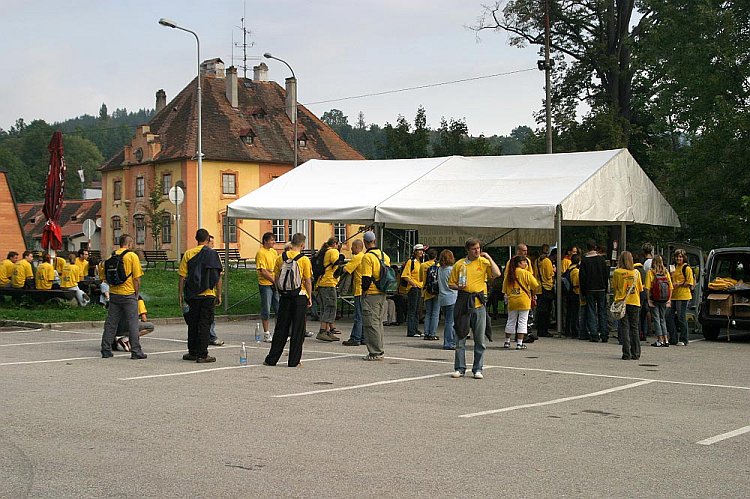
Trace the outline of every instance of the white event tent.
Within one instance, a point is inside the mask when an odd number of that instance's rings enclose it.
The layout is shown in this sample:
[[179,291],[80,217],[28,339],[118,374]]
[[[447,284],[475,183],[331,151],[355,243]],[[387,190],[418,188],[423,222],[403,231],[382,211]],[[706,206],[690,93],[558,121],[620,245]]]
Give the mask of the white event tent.
[[643,224],[677,227],[680,223],[676,213],[626,149],[591,152],[508,156],[426,158],[422,159],[353,161],[311,160],[230,204],[227,213],[229,217],[245,219],[304,219],[342,223],[381,223],[388,227],[405,227],[419,229],[420,241],[435,245],[462,245],[464,236],[495,237],[506,234],[495,242],[504,245],[520,241],[533,244],[558,240],[554,230],[561,225],[610,225]]

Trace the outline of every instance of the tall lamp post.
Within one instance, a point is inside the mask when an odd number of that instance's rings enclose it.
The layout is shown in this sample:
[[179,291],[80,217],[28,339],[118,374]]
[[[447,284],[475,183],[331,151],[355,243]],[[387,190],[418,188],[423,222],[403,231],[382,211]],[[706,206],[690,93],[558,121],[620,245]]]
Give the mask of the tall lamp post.
[[[294,157],[293,166],[295,169],[298,165],[298,140],[297,109],[298,105],[296,84],[297,82],[295,74],[291,66],[284,60],[274,56],[270,53],[267,52],[263,54],[265,58],[276,60],[285,64],[292,74],[292,79],[294,83],[294,105],[291,118],[293,123],[293,143]],[[298,220],[294,222],[293,232],[307,232],[306,230],[302,230],[301,227],[305,225],[305,221]]]
[[198,35],[193,31],[180,26],[167,18],[162,18],[158,21],[160,25],[184,31],[190,33],[195,37],[197,45],[197,91],[198,95],[197,104],[197,113],[198,117],[197,132],[197,203],[197,222],[198,228],[202,228],[202,160],[203,156],[202,149],[202,101],[201,78],[201,72],[200,43]]

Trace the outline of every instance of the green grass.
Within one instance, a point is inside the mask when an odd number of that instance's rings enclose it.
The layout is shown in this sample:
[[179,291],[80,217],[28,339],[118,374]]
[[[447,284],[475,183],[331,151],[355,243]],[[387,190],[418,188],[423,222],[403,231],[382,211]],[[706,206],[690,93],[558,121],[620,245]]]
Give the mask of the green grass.
[[[99,321],[106,319],[106,309],[94,303],[87,307],[77,307],[64,304],[38,304],[28,301],[23,301],[19,304],[13,302],[7,297],[0,297],[0,320],[14,320],[49,323],[58,322]],[[178,277],[176,272],[156,269],[148,269],[142,279],[141,293],[146,303],[149,318],[181,317],[177,300]],[[229,284],[229,315],[255,314],[259,312],[259,301],[256,271],[232,268],[228,274]],[[224,315],[224,303],[216,308],[217,315]]]

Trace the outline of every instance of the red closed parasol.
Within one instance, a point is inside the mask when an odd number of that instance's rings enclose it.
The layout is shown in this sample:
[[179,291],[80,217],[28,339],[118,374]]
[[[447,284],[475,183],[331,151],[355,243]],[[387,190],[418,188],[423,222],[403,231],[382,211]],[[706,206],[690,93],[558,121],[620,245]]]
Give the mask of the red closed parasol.
[[42,236],[42,247],[47,249],[58,250],[62,249],[62,232],[58,223],[62,208],[66,167],[64,159],[64,151],[61,131],[55,131],[47,148],[50,154],[49,170],[45,190],[43,212],[47,219]]

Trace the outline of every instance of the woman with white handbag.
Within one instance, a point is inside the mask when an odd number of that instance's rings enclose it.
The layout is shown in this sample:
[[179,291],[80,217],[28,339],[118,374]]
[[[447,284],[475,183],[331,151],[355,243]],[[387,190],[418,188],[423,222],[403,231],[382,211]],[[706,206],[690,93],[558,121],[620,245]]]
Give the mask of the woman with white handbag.
[[618,268],[613,272],[612,283],[614,294],[614,301],[610,309],[612,317],[619,320],[618,332],[622,342],[622,360],[639,360],[641,353],[639,334],[640,302],[640,293],[643,289],[640,273],[634,269],[634,264],[632,254],[625,250],[618,259]]

